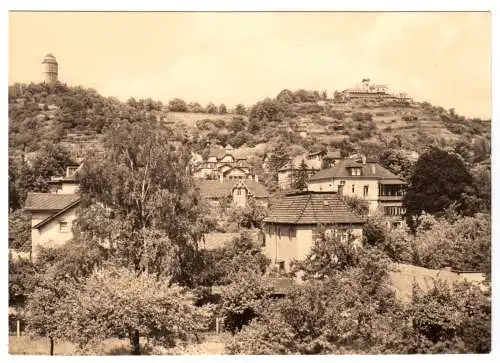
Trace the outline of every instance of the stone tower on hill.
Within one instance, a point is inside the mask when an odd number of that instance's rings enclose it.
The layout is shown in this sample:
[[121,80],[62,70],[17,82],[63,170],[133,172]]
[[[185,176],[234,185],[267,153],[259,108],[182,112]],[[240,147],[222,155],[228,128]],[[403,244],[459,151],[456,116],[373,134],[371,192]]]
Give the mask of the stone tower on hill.
[[50,53],[45,56],[43,61],[42,64],[44,64],[44,70],[45,82],[48,83],[54,83],[58,82],[58,64],[55,57],[51,54]]

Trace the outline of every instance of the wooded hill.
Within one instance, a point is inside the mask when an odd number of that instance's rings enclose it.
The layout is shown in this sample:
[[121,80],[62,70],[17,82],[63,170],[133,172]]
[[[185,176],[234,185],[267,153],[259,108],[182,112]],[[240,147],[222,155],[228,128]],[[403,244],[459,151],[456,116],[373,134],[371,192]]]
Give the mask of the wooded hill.
[[195,152],[202,153],[211,144],[253,147],[258,144],[268,145],[263,150],[271,150],[273,145],[283,142],[291,146],[290,154],[326,148],[340,148],[343,153],[360,152],[376,158],[387,147],[420,153],[430,145],[452,149],[462,155],[467,162],[476,163],[489,158],[491,133],[489,120],[470,119],[457,115],[453,109],[448,110],[423,102],[388,102],[381,100],[349,102],[340,102],[335,91],[335,101],[316,91],[299,90],[295,91],[283,90],[274,98],[267,98],[246,109],[241,105],[228,112],[225,105],[216,106],[210,103],[205,109],[197,103],[187,103],[176,98],[167,105],[149,98],[137,100],[133,98],[124,103],[112,97],[104,97],[94,90],[81,87],[71,87],[64,84],[19,84],[9,87],[9,156],[14,157],[23,153],[26,157],[39,149],[42,142],[58,143],[68,148],[73,156],[81,157],[90,150],[100,149],[103,134],[114,121],[120,120],[162,122],[172,131],[172,139],[190,144]]

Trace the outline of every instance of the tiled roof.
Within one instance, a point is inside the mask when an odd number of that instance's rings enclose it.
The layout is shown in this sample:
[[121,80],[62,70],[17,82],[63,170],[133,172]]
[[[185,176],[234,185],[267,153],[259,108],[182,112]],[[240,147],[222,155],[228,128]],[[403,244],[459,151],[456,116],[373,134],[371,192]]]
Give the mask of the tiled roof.
[[28,193],[24,209],[27,211],[58,211],[63,209],[67,207],[80,199],[80,195],[70,194],[64,194],[42,193],[32,193]]
[[267,222],[295,224],[353,224],[364,223],[360,216],[350,209],[336,193],[318,192],[309,192],[289,194],[278,200],[271,206],[271,210],[268,217],[263,221]]
[[232,180],[221,182],[217,180],[201,180],[197,182],[197,186],[199,187],[201,195],[208,198],[220,198],[231,195],[232,190],[234,186],[240,183],[244,184],[252,195],[257,198],[264,198],[269,196],[268,192],[264,185],[260,184],[253,180],[247,179],[242,179],[240,180]]
[[[402,179],[383,167],[376,163],[368,163],[364,164],[350,159],[343,159],[329,169],[325,169],[319,172],[310,178],[310,181],[335,178],[346,178],[344,177],[362,179],[366,178],[385,179]],[[349,168],[353,167],[361,167],[361,176],[354,176],[350,175]]]

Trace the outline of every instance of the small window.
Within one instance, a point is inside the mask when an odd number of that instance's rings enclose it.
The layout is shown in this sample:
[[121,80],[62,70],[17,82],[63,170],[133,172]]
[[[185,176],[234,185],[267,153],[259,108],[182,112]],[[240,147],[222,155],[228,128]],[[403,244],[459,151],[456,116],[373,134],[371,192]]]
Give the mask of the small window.
[[283,273],[285,270],[285,263],[284,261],[280,261],[276,263],[278,271],[278,272]]
[[355,191],[355,186],[353,183],[352,188],[352,193],[356,192]]
[[67,233],[69,232],[68,223],[69,222],[64,221],[60,221],[59,224],[59,232],[62,233]]
[[366,184],[363,188],[363,195],[365,198],[368,194],[369,186],[367,185]]
[[237,195],[241,195],[241,189],[237,189]]

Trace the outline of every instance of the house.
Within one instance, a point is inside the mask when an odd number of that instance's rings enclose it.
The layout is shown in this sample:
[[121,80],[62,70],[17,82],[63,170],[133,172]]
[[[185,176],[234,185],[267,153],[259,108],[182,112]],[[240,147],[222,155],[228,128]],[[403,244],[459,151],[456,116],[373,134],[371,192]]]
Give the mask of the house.
[[254,180],[246,179],[247,180],[236,179],[231,180],[201,180],[197,181],[197,187],[199,188],[201,196],[209,201],[212,206],[215,207],[226,198],[230,199],[233,204],[244,207],[248,204],[250,198],[254,199],[258,205],[267,206],[268,202],[269,194],[264,185],[260,184]]
[[367,201],[370,215],[379,209],[387,218],[389,223],[393,226],[399,225],[405,212],[402,206],[402,202],[406,184],[404,180],[375,162],[367,162],[365,157],[361,161],[346,159],[339,160],[331,168],[322,170],[311,177],[308,184],[308,190],[315,191],[336,191],[339,195],[354,196]]
[[52,177],[49,182],[49,186],[51,193],[60,194],[75,194],[78,192],[79,184],[77,177],[78,173],[81,169],[83,164],[74,164],[66,167],[66,172],[65,176],[61,177]]
[[246,162],[247,158],[242,156],[237,156],[231,145],[227,145],[226,148],[210,148],[206,161],[199,162],[194,168],[193,173],[193,177],[200,179],[218,179],[222,176],[224,180],[239,179],[252,179],[258,181],[257,176],[252,171],[252,167]]
[[81,169],[83,164],[74,164],[67,166],[65,176],[61,177],[52,177],[49,183],[51,193],[35,193],[29,192],[25,204],[24,210],[31,214],[31,228],[32,256],[36,258],[36,253],[40,246],[58,246],[67,242],[73,238],[72,226],[73,222],[76,218],[76,210],[80,202],[80,197],[78,194],[79,185],[78,178],[78,174]]
[[72,224],[76,217],[76,209],[80,201],[80,196],[76,194],[50,193],[28,193],[24,210],[31,214],[31,226],[32,254],[34,258],[40,246],[58,246],[67,242],[73,238],[72,228]]
[[336,192],[321,192],[305,191],[286,194],[272,204],[268,218],[264,218],[264,244],[262,248],[263,252],[275,265],[279,272],[290,272],[290,263],[294,260],[302,260],[306,258],[318,235],[319,227],[323,226],[328,230],[337,232],[346,237],[349,232],[356,237],[356,242],[361,243],[362,235],[363,219],[348,207]]

